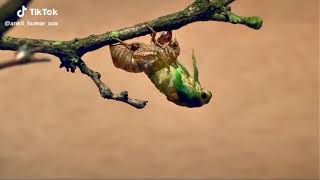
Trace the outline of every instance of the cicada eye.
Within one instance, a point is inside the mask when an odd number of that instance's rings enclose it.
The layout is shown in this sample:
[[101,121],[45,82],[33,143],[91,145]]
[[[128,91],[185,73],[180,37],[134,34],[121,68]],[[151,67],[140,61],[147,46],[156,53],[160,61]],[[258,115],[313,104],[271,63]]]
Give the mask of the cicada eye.
[[169,46],[175,49],[179,47],[179,45],[177,41],[173,41],[169,43]]
[[175,48],[178,46],[177,43],[173,42],[170,42],[169,46]]
[[205,99],[209,96],[204,92],[201,92],[201,96],[204,100]]

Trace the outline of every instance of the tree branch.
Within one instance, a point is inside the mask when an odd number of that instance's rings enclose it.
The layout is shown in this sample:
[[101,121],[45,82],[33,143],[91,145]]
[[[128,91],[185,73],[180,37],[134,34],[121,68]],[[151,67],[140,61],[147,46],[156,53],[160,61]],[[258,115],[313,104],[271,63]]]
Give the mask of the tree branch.
[[18,60],[14,59],[8,60],[2,62],[1,60],[0,63],[0,70],[7,68],[9,68],[15,66],[25,65],[29,64],[40,63],[50,62],[50,60],[46,58],[36,59],[38,58],[34,58],[30,59],[26,59]]
[[124,91],[118,94],[114,94],[108,86],[103,83],[100,79],[101,78],[101,74],[97,72],[94,71],[88,67],[87,66],[83,60],[79,59],[78,62],[78,66],[80,70],[83,74],[85,74],[91,78],[98,88],[101,96],[106,99],[110,99],[118,101],[124,102],[139,109],[144,108],[147,102],[148,101],[144,101],[135,99],[130,99],[128,96],[128,92],[126,91]]
[[81,58],[86,53],[117,42],[116,39],[126,40],[149,34],[150,32],[146,25],[151,26],[156,32],[165,31],[170,31],[178,29],[188,24],[199,21],[216,21],[227,22],[235,24],[242,24],[254,29],[260,29],[263,22],[261,18],[253,16],[254,17],[245,17],[239,16],[231,12],[231,8],[227,6],[235,0],[195,0],[195,2],[190,5],[185,9],[175,13],[160,17],[156,19],[142,23],[133,26],[120,29],[116,31],[110,31],[100,35],[93,35],[83,38],[77,38],[67,41],[60,41],[37,39],[19,38],[9,37],[11,36],[3,37],[0,41],[0,49],[5,50],[10,50],[14,51],[18,50],[20,46],[25,45],[31,48],[41,47],[37,52],[51,54],[57,56],[61,62],[61,67],[66,67],[67,71],[74,72],[77,66],[81,71],[92,79],[99,89],[101,96],[107,99],[113,99],[127,103],[137,108],[142,108],[146,105],[146,101],[136,100],[128,98],[126,90],[118,95],[112,93],[109,87],[108,87],[100,81],[100,74],[88,68]]

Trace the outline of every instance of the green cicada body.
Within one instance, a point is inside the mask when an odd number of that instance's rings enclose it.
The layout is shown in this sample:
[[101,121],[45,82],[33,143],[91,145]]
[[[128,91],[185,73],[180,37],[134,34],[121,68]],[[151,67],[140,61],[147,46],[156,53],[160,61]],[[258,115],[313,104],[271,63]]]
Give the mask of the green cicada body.
[[129,72],[144,72],[149,78],[160,92],[166,95],[168,100],[178,105],[188,107],[200,107],[210,101],[212,94],[210,91],[202,89],[198,76],[198,71],[194,54],[193,55],[193,64],[194,74],[192,77],[188,71],[177,59],[180,53],[180,48],[178,43],[176,40],[172,40],[172,32],[165,32],[156,41],[154,33],[152,36],[152,40],[150,45],[142,43],[135,43],[127,44],[123,42],[119,44],[110,46],[111,56],[115,67],[122,69]]
[[192,107],[200,107],[205,104],[209,102],[212,96],[212,94],[210,91],[202,89],[202,88],[199,82],[196,78],[191,76],[185,67],[178,61],[176,61],[169,66],[165,67],[160,70],[155,72],[148,76],[153,83],[162,93],[166,95],[168,100],[176,104],[181,106]]

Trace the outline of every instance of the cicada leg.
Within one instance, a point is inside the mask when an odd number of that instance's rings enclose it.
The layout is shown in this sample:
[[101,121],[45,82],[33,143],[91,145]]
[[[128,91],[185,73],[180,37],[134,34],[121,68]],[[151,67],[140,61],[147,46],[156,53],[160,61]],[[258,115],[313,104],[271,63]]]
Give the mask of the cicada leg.
[[151,34],[152,40],[151,38],[152,42],[156,43],[156,31],[148,24],[146,24],[146,28],[147,27],[150,32],[151,30]]
[[151,30],[151,41],[156,45],[160,47],[163,47],[163,45],[157,41],[156,37],[156,33],[158,33],[148,24],[146,24],[146,28],[147,27],[150,32]]
[[130,50],[135,51],[139,48],[139,43],[131,43],[129,44],[125,42],[118,38],[114,38],[115,40],[119,42],[119,44],[123,45],[124,46]]

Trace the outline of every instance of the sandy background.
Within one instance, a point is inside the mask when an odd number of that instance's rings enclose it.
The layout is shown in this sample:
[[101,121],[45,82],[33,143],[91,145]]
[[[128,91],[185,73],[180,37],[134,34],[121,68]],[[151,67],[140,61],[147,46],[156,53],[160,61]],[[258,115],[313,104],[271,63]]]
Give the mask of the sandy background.
[[[144,74],[131,74],[114,68],[107,47],[85,55],[85,59],[91,67],[102,73],[103,80],[115,91],[128,90],[131,97],[150,100],[148,106],[141,111],[122,103],[102,100],[93,83],[85,76],[80,73],[72,74],[58,68],[59,64],[58,59],[52,56],[39,55],[52,58],[52,63],[23,66],[2,70],[0,74],[0,178],[179,178],[290,178],[317,178],[319,168],[318,107],[318,78],[319,2],[315,0],[258,0],[242,0],[233,4],[233,10],[240,15],[259,15],[265,20],[264,26],[259,32],[240,25],[211,22],[194,23],[174,32],[182,47],[181,61],[191,69],[191,52],[194,47],[198,59],[201,83],[213,92],[213,98],[209,105],[196,109],[187,109],[168,102],[164,96],[157,91]],[[183,0],[164,0],[160,1],[140,0],[113,0],[71,1],[37,0],[30,7],[58,9],[59,17],[37,17],[25,16],[22,20],[36,20],[59,21],[59,26],[54,28],[36,27],[19,27],[9,31],[9,36],[66,40],[76,37],[84,37],[90,34],[98,34],[155,18],[182,9],[192,2]],[[13,53],[0,51],[1,60],[10,59]],[[137,39],[143,41],[149,41],[149,36]]]

